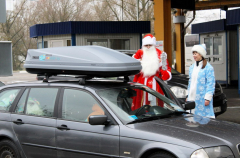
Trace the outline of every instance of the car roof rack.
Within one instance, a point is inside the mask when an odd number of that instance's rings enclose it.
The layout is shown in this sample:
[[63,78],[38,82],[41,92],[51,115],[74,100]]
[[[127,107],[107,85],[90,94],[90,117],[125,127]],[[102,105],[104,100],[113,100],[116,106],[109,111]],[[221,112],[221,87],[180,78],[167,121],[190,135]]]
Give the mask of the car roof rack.
[[[58,76],[52,80],[56,80],[61,81],[61,79],[66,78],[73,78],[78,79],[79,86],[80,85],[85,85],[85,84],[87,80],[91,80],[93,77],[85,75],[82,75],[78,76],[73,76],[75,77],[71,76]],[[50,80],[53,75],[49,74],[45,73],[47,74],[44,74],[44,77],[43,82],[49,83]],[[122,81],[125,82],[129,82],[129,77],[127,76],[123,76],[123,77]],[[65,82],[65,79],[64,80]]]
[[129,81],[127,76],[134,75],[140,72],[142,68],[141,63],[137,60],[129,56],[115,50],[104,47],[98,46],[71,46],[69,47],[61,47],[38,49],[29,49],[28,51],[26,60],[24,66],[28,73],[37,74],[44,74],[45,78],[44,78],[43,82],[48,82],[50,76],[59,75],[57,74],[74,75],[81,76],[79,81],[83,84],[85,83],[86,79],[96,77],[113,77],[126,76],[123,81]]
[[[78,79],[78,81],[80,85],[84,85],[85,84],[87,79],[91,79],[92,77],[86,75],[83,75],[79,76],[75,76],[74,78]],[[49,83],[51,75],[52,76],[54,75],[46,73],[45,72],[43,82],[45,82]],[[58,76],[57,79],[52,79],[55,80],[61,81],[61,78],[65,78],[63,77],[68,78],[72,78],[74,77],[64,76]]]

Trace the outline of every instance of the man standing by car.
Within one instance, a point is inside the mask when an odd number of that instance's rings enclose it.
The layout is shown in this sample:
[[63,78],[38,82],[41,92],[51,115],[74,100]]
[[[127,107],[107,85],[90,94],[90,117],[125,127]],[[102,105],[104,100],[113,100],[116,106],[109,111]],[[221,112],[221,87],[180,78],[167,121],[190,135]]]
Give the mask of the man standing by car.
[[[163,93],[161,89],[154,78],[156,76],[163,80],[167,81],[171,79],[172,75],[171,74],[171,68],[168,63],[166,53],[156,48],[156,39],[153,35],[149,34],[147,34],[142,40],[142,49],[139,49],[133,56],[133,57],[141,62],[142,68],[141,72],[134,77],[133,81],[136,82],[143,84],[163,94]],[[137,92],[137,96],[133,98],[132,110],[138,109],[140,107],[144,105],[154,105],[163,106],[161,102],[154,97],[150,95],[146,94],[142,94],[139,92]]]

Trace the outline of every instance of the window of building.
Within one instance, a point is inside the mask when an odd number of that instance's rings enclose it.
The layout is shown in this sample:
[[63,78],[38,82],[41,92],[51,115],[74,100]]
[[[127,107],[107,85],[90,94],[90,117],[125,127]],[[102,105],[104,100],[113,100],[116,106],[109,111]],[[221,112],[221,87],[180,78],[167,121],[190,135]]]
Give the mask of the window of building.
[[48,48],[48,41],[44,41],[44,48]]
[[185,36],[185,41],[186,47],[192,47],[197,44],[199,44],[199,35],[193,35],[189,36]]
[[213,48],[212,43],[212,38],[204,38],[204,42],[206,46],[206,48],[207,54],[205,55],[209,55],[212,54],[212,46]]
[[67,46],[72,46],[71,41],[72,40],[67,40]]
[[222,55],[222,37],[213,37],[213,55]]
[[222,46],[222,37],[207,37],[209,38],[204,38],[204,42],[206,46],[207,51],[207,55],[222,55],[222,49],[223,51]]
[[99,46],[108,47],[108,39],[87,39],[87,45],[98,45]]
[[120,50],[130,50],[130,39],[110,39],[110,47],[111,49]]
[[208,55],[204,58],[212,64],[222,64],[223,62],[223,37],[221,36],[215,36],[213,37],[204,37],[204,42],[206,46],[207,54]]

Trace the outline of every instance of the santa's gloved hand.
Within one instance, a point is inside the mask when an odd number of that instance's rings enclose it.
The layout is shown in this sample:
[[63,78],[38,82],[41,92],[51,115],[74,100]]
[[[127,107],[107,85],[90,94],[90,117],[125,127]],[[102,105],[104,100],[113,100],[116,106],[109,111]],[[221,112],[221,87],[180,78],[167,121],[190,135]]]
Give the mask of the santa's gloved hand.
[[162,70],[167,70],[167,54],[164,52],[163,51],[161,55],[162,65]]

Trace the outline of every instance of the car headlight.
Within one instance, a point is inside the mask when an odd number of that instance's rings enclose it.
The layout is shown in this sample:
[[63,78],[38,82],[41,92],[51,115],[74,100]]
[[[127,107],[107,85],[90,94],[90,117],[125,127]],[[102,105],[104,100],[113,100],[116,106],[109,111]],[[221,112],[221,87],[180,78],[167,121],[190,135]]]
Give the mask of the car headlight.
[[229,147],[225,146],[217,146],[219,147],[215,147],[200,149],[195,151],[191,156],[191,158],[221,158],[219,157],[224,158],[234,158],[234,156],[232,152]]
[[197,150],[194,152],[193,153],[191,156],[191,158],[209,158],[209,157],[206,152],[202,149],[198,149],[200,150]]
[[182,88],[177,86],[174,86],[170,88],[173,93],[174,93],[177,98],[185,98],[187,94],[187,89]]

